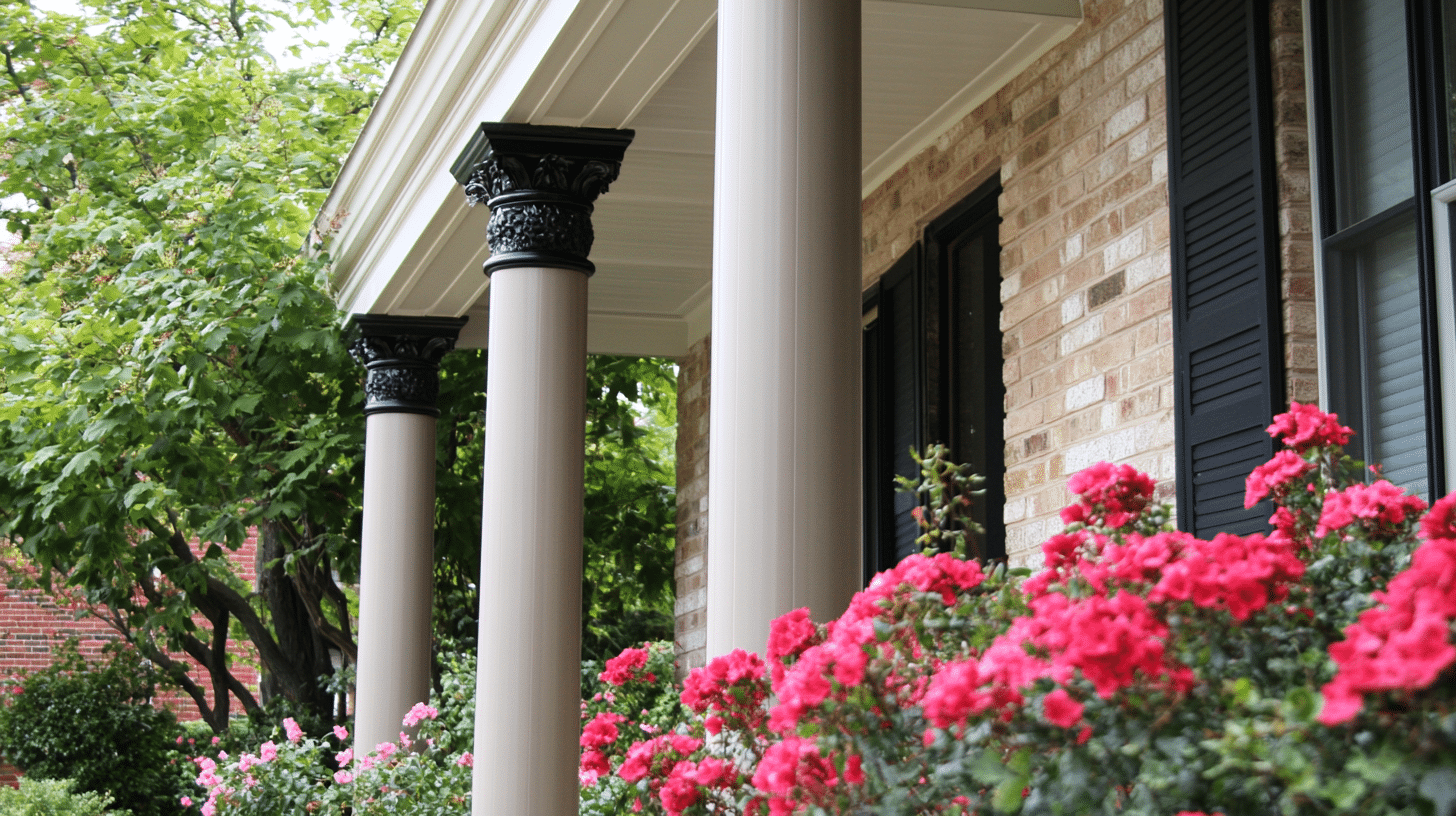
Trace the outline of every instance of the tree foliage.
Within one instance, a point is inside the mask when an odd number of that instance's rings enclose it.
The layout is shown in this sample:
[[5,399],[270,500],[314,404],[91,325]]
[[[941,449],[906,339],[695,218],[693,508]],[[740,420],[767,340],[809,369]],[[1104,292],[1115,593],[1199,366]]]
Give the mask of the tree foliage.
[[[334,671],[330,653],[352,659],[355,650],[347,582],[356,576],[362,470],[361,371],[345,351],[341,316],[327,291],[322,241],[309,226],[418,13],[417,0],[298,0],[289,5],[251,0],[84,0],[85,18],[40,12],[17,0],[0,0],[0,199],[4,224],[23,239],[0,274],[0,535],[19,547],[43,585],[67,584],[184,688],[214,728],[225,727],[234,700],[250,711],[262,704],[233,674],[237,641],[250,641],[264,670],[263,698],[280,697],[327,718],[332,698],[319,678]],[[600,358],[590,362],[586,608],[588,642],[614,653],[622,641],[671,632],[673,481],[670,463],[674,376],[664,361]],[[438,526],[440,601],[457,635],[471,635],[470,596],[478,573],[484,354],[460,351],[447,356],[442,373]],[[264,47],[267,31],[334,17],[352,20],[358,37],[315,64],[280,65]],[[258,533],[257,584],[243,582],[228,558],[252,531]],[[206,683],[188,677],[170,655],[185,653],[209,670]]]
[[[71,644],[60,650],[52,666],[11,683],[0,710],[0,753],[32,778],[73,781],[77,790],[106,795],[117,809],[129,810],[134,816],[156,816],[180,813],[179,797],[191,790],[189,767],[175,738],[181,733],[172,714],[150,705],[158,677],[133,651],[118,651],[102,664],[89,664]],[[38,790],[35,796],[58,800],[48,806],[57,807],[69,798],[63,789]],[[103,807],[102,795],[81,796],[72,804],[78,808],[89,800],[97,812]],[[16,813],[0,798],[0,812]]]
[[[583,659],[600,661],[644,640],[671,640],[676,501],[674,459],[676,404],[676,375],[670,360],[592,355],[587,362],[587,377],[583,609]],[[473,643],[476,606],[473,585],[480,572],[481,476],[487,355],[481,351],[459,350],[447,355],[442,365],[436,553],[441,617],[438,628],[454,637]]]
[[[226,724],[230,694],[249,708],[257,703],[228,670],[228,644],[236,629],[255,645],[269,681],[265,688],[311,708],[328,710],[317,677],[331,671],[328,648],[353,654],[347,599],[331,576],[352,557],[348,531],[358,488],[359,372],[343,348],[336,310],[322,284],[323,260],[299,253],[310,223],[416,14],[411,2],[342,5],[366,31],[335,63],[284,69],[265,52],[262,35],[285,18],[248,2],[88,2],[86,19],[43,13],[11,0],[0,17],[0,44],[8,83],[0,116],[6,222],[25,239],[0,285],[7,319],[0,326],[0,496],[0,528],[42,572],[86,589],[149,659],[174,669],[167,652],[184,651],[210,669],[216,704],[179,671],[174,673],[216,728]],[[252,527],[260,531],[259,595],[253,597],[223,556],[239,547]],[[321,3],[289,10],[296,15],[330,13]]]

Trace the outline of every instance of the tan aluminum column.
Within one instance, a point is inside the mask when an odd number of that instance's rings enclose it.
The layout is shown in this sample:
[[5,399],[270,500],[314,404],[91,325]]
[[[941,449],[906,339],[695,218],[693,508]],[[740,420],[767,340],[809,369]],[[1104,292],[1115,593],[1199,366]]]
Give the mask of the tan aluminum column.
[[397,742],[404,716],[415,703],[428,701],[431,688],[432,606],[435,499],[435,438],[439,358],[452,347],[464,319],[405,318],[357,314],[352,320],[363,336],[352,345],[353,354],[366,364],[366,441],[354,737],[361,756],[382,742]]
[[859,584],[861,568],[860,169],[860,4],[838,0],[719,0],[714,236],[707,615],[708,658],[739,648],[762,652],[772,618],[805,605],[818,622],[840,615]]
[[587,290],[592,202],[614,180],[631,132],[486,123],[452,169],[472,201],[490,205],[490,311],[473,807],[475,816],[560,816],[577,813],[580,722],[580,669]]
[[474,813],[481,814],[575,814],[579,733],[586,305],[587,276],[576,269],[510,268],[492,273],[482,555]]

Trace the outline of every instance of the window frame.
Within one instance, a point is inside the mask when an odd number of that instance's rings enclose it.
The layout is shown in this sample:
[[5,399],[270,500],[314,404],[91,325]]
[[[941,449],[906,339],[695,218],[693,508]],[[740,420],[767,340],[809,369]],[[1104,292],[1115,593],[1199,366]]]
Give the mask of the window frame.
[[[983,362],[980,406],[985,408],[989,468],[985,476],[986,534],[981,538],[990,559],[1005,559],[1004,504],[1004,390],[1000,324],[999,176],[995,176],[929,223],[918,242],[863,293],[864,360],[863,494],[864,498],[864,579],[892,566],[905,555],[896,539],[895,491],[888,476],[896,472],[893,418],[893,379],[909,380],[915,384],[906,421],[919,449],[938,441],[954,445],[968,438],[950,426],[957,410],[956,386],[961,376],[958,351],[951,347],[952,321],[951,257],[957,245],[985,238],[980,297],[985,319],[983,341],[994,356]],[[907,352],[911,370],[897,373],[889,366],[896,336],[913,345]],[[909,331],[892,323],[896,313],[912,316]],[[908,299],[897,306],[895,298]]]
[[[1449,132],[1441,105],[1445,76],[1440,28],[1441,5],[1433,0],[1411,0],[1399,6],[1405,38],[1407,91],[1409,96],[1412,184],[1409,195],[1387,208],[1341,228],[1339,218],[1332,72],[1331,14],[1328,5],[1305,0],[1306,63],[1311,169],[1312,220],[1316,237],[1314,264],[1321,402],[1327,407],[1347,414],[1343,418],[1355,428],[1362,458],[1370,458],[1373,444],[1364,430],[1366,406],[1369,400],[1358,358],[1365,354],[1364,332],[1333,331],[1351,306],[1349,290],[1361,284],[1346,279],[1355,254],[1396,230],[1413,227],[1421,327],[1422,379],[1424,399],[1427,488],[1430,497],[1442,496],[1453,482],[1453,409],[1456,405],[1456,386],[1441,376],[1441,359],[1452,360],[1449,307],[1442,308],[1440,290],[1450,288],[1449,224],[1446,261],[1437,258],[1438,214],[1447,211],[1452,201],[1438,202],[1436,193],[1450,177]],[[1456,201],[1456,190],[1443,193]]]

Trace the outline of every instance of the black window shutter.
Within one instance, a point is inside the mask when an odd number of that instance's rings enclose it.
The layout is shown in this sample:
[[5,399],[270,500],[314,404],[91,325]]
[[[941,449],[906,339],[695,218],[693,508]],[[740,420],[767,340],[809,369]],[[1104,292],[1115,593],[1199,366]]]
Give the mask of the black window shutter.
[[1218,531],[1246,533],[1264,530],[1271,510],[1267,503],[1244,510],[1244,476],[1274,453],[1274,443],[1264,430],[1283,403],[1277,220],[1273,184],[1268,17],[1268,0],[1165,0],[1168,95],[1169,172],[1177,426],[1177,491],[1179,527],[1205,538]]

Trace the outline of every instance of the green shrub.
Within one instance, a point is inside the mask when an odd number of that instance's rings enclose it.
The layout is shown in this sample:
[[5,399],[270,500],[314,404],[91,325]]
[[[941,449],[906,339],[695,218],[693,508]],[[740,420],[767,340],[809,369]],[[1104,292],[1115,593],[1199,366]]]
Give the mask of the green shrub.
[[80,793],[73,792],[74,781],[62,779],[38,779],[27,777],[21,779],[19,789],[0,785],[0,814],[7,816],[125,816],[125,811],[107,810],[112,798],[108,795],[88,792]]
[[133,651],[117,650],[105,664],[91,665],[77,652],[73,642],[59,649],[51,667],[21,678],[0,707],[0,754],[34,779],[71,779],[78,790],[109,794],[117,807],[128,809],[138,816],[168,816],[181,813],[180,796],[196,792],[188,780],[191,771],[175,742],[181,733],[172,714],[154,707],[149,703],[158,678]]

